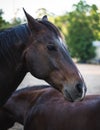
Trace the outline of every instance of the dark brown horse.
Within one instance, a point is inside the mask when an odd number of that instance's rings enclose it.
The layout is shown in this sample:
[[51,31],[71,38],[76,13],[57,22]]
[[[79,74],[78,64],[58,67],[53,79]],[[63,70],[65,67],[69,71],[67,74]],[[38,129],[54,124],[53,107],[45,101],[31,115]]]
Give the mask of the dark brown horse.
[[65,98],[71,101],[82,100],[84,97],[86,89],[83,78],[73,62],[68,52],[67,48],[63,45],[63,40],[59,31],[55,25],[48,21],[46,16],[45,16],[40,20],[35,19],[31,16],[25,11],[24,10],[28,23],[14,27],[10,29],[8,29],[0,33],[0,106],[3,105],[10,96],[15,89],[16,89],[23,79],[27,72],[31,72],[31,74],[40,79],[44,80],[50,84],[55,88],[59,90],[63,94]]
[[61,93],[60,93],[55,89],[51,87],[47,86],[37,86],[39,87],[24,88],[26,89],[19,90],[13,94],[3,108],[1,108],[0,115],[0,128],[2,128],[2,130],[7,130],[7,128],[11,127],[16,121],[24,125],[24,130],[100,130],[100,96],[96,95],[86,96],[86,98],[81,102],[77,102],[73,103],[66,101],[63,97]]

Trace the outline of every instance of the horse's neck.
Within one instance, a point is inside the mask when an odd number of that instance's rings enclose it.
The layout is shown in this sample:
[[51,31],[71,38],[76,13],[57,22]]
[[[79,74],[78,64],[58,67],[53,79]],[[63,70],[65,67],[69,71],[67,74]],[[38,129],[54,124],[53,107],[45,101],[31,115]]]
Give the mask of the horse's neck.
[[[12,28],[1,33],[0,34],[0,105],[2,105],[15,89],[16,89],[23,79],[27,71],[24,65],[22,55],[25,47],[28,41],[29,34],[27,25],[21,25],[17,27]],[[6,88],[6,92],[5,90]]]

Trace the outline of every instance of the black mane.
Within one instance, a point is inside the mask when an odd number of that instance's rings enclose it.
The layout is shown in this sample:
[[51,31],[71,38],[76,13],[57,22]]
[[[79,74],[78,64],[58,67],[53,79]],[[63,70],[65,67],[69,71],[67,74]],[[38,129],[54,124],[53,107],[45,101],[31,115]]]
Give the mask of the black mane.
[[[28,24],[21,24],[23,25],[19,25],[15,27],[10,28],[6,30],[0,32],[0,56],[5,54],[2,53],[5,53],[9,50],[10,46],[14,46],[12,45],[17,44],[24,43],[27,39],[30,33],[30,31],[27,25]],[[37,21],[44,25],[50,30],[57,36],[58,36],[62,37],[61,36],[59,29],[50,22],[49,21],[37,19]]]
[[[0,58],[1,60],[3,56],[7,61],[7,56],[8,58],[10,55],[11,59],[14,51],[14,47],[19,45],[20,44],[27,42],[29,34],[30,34],[30,30],[27,25],[28,24],[21,24],[23,25],[19,25],[5,30],[0,32]],[[42,19],[40,20],[41,19],[37,19],[38,22],[44,25],[56,35],[56,37],[60,36],[61,38],[61,35],[59,29],[54,25],[50,22]]]
[[10,53],[13,53],[14,49],[14,45],[15,46],[19,44],[24,43],[27,39],[29,35],[30,32],[26,24],[21,24],[23,25],[19,25],[15,27],[10,28],[0,32],[0,57],[3,57],[7,59],[6,57],[13,54]]
[[[0,39],[5,40],[6,39],[10,40],[9,37],[13,38],[13,36],[17,38],[13,39],[14,40],[16,39],[21,40],[21,39],[24,40],[25,39],[25,35],[26,37],[29,33],[29,30],[26,24],[21,24],[23,25],[19,25],[8,29],[0,32]],[[11,38],[11,40],[12,40],[12,39]],[[16,41],[14,41],[14,42],[15,42]]]

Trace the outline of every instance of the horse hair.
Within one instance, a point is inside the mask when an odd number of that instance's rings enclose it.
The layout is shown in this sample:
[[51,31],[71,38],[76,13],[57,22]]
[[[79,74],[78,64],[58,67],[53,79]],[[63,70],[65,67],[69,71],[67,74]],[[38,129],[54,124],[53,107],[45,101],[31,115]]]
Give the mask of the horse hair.
[[[1,57],[3,56],[6,60],[8,56],[12,57],[13,55],[13,48],[11,48],[11,46],[14,47],[14,45],[12,44],[18,43],[16,44],[20,43],[18,44],[23,43],[25,43],[25,40],[26,42],[30,33],[30,31],[27,25],[28,24],[21,24],[23,25],[19,25],[5,30],[0,32],[0,57]],[[37,19],[38,22],[44,25],[50,30],[57,36],[61,36],[59,31],[58,28],[48,21],[44,20]]]

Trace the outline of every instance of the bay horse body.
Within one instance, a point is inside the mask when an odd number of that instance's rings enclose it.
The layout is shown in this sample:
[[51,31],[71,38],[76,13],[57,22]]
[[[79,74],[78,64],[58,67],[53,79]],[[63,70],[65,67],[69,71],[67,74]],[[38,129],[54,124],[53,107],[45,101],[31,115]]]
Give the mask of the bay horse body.
[[67,49],[63,43],[64,43],[63,39],[58,29],[55,25],[48,21],[46,16],[44,16],[41,20],[35,19],[31,16],[24,10],[28,23],[20,25],[17,26],[6,30],[0,33],[0,106],[2,106],[7,100],[11,95],[12,93],[18,86],[21,82],[25,76],[27,72],[29,72],[34,76],[40,79],[44,80],[50,84],[55,88],[59,90],[63,94],[66,99],[72,101],[81,100],[85,97],[86,87],[83,79],[82,76],[76,67],[71,58]]
[[[32,87],[19,90],[13,94],[6,104],[5,104],[3,108],[1,108],[0,118],[4,118],[0,120],[0,128],[2,128],[2,130],[8,130],[6,129],[5,128],[7,123],[8,128],[12,126],[14,122],[18,122],[24,125],[24,130],[100,130],[100,95],[90,95],[86,96],[84,100],[81,102],[76,102],[72,103],[65,100],[61,93],[60,93],[55,89],[49,86],[40,86],[36,87]],[[4,117],[3,115],[4,112]],[[4,126],[3,124],[4,121]]]

